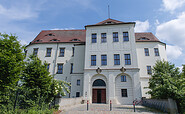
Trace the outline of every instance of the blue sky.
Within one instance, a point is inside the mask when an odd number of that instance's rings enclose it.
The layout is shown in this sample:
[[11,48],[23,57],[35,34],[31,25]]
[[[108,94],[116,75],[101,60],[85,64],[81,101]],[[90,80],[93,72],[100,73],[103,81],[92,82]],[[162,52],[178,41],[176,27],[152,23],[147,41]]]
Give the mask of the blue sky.
[[110,10],[111,18],[122,21],[127,22],[133,21],[136,22],[135,32],[151,32],[159,38],[159,39],[167,44],[167,52],[168,60],[175,64],[179,67],[183,64],[185,64],[185,56],[184,52],[185,48],[185,0],[0,0],[0,33],[12,33],[17,35],[22,44],[27,44],[35,38],[38,33],[42,30],[65,29],[84,29],[84,25],[94,24],[104,20],[108,18],[107,7],[110,3]]

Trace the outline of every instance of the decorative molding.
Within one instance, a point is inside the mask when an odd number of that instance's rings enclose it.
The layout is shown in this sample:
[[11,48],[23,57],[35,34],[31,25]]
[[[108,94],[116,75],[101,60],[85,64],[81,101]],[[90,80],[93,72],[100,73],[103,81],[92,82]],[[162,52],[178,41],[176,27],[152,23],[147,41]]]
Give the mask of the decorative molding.
[[99,75],[102,71],[99,67],[96,69],[96,71]]
[[126,70],[123,66],[120,70],[123,74]]

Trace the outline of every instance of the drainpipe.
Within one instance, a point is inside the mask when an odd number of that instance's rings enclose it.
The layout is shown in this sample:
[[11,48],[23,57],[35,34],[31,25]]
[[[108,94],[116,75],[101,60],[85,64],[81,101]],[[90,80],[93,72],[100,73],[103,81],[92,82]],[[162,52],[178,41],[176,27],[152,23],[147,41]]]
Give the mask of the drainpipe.
[[[57,57],[58,47],[59,44],[57,42],[57,47],[55,53],[55,59],[53,61],[54,64],[53,69],[53,75],[52,73],[53,77],[53,81],[54,81],[54,77],[56,64]],[[54,97],[54,107],[55,105],[55,101],[56,99],[54,95]]]
[[57,42],[57,47],[55,53],[55,59],[53,61],[54,64],[53,69],[53,75],[52,73],[53,76],[53,80],[54,78],[55,70],[57,57],[58,47],[59,44]]

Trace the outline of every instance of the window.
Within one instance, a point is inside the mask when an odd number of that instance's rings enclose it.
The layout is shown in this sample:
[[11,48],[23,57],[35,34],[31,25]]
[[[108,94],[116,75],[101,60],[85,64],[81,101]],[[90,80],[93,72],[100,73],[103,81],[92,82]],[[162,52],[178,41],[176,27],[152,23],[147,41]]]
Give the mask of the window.
[[91,55],[91,66],[96,66],[96,55]]
[[47,70],[49,73],[50,64],[47,64]]
[[64,57],[65,52],[65,48],[60,48],[59,58],[60,57]]
[[124,97],[128,97],[127,93],[127,89],[121,89],[121,96]]
[[80,79],[77,80],[77,84],[79,87],[80,83]]
[[57,72],[58,74],[62,74],[63,72],[63,64],[58,64],[58,68]]
[[47,48],[46,55],[46,57],[51,57],[51,54],[52,48]]
[[145,56],[149,56],[149,49],[148,48],[144,48]]
[[107,65],[107,55],[101,55],[101,65]]
[[159,52],[158,48],[154,48],[155,56],[159,56]]
[[129,39],[128,32],[123,32],[123,41],[129,41]]
[[97,41],[97,35],[98,34],[94,33],[92,35],[92,43],[96,43]]
[[147,66],[147,74],[150,74],[148,75],[152,74],[152,71],[151,66]]
[[126,76],[121,76],[121,82],[126,82]]
[[114,54],[114,65],[120,65],[120,55],[118,54]]
[[38,52],[38,48],[34,48],[33,53],[33,55],[37,56]]
[[73,63],[71,63],[71,73],[73,73]]
[[118,32],[113,32],[113,42],[118,42],[119,41],[118,38]]
[[72,47],[72,58],[74,55],[75,48],[73,47]]
[[80,92],[76,92],[76,97],[80,97]]
[[106,33],[101,33],[101,42],[104,43],[106,42]]
[[130,54],[125,54],[125,65],[131,65],[131,61]]

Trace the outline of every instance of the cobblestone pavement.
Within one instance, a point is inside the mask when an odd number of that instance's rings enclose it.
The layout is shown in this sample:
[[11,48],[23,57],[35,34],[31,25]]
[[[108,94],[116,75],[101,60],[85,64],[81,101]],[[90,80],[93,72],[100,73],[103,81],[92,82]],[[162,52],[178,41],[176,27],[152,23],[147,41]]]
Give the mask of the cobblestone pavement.
[[87,112],[87,105],[85,104],[79,104],[81,105],[77,105],[69,108],[65,108],[65,110],[60,114],[88,114],[86,113],[91,114],[134,114],[138,113],[143,114],[160,114],[162,113],[158,111],[153,109],[147,108],[143,106],[136,106],[136,111],[135,113],[132,105],[113,105],[112,107],[112,111],[110,111],[110,105],[106,104],[89,104],[89,109]]

